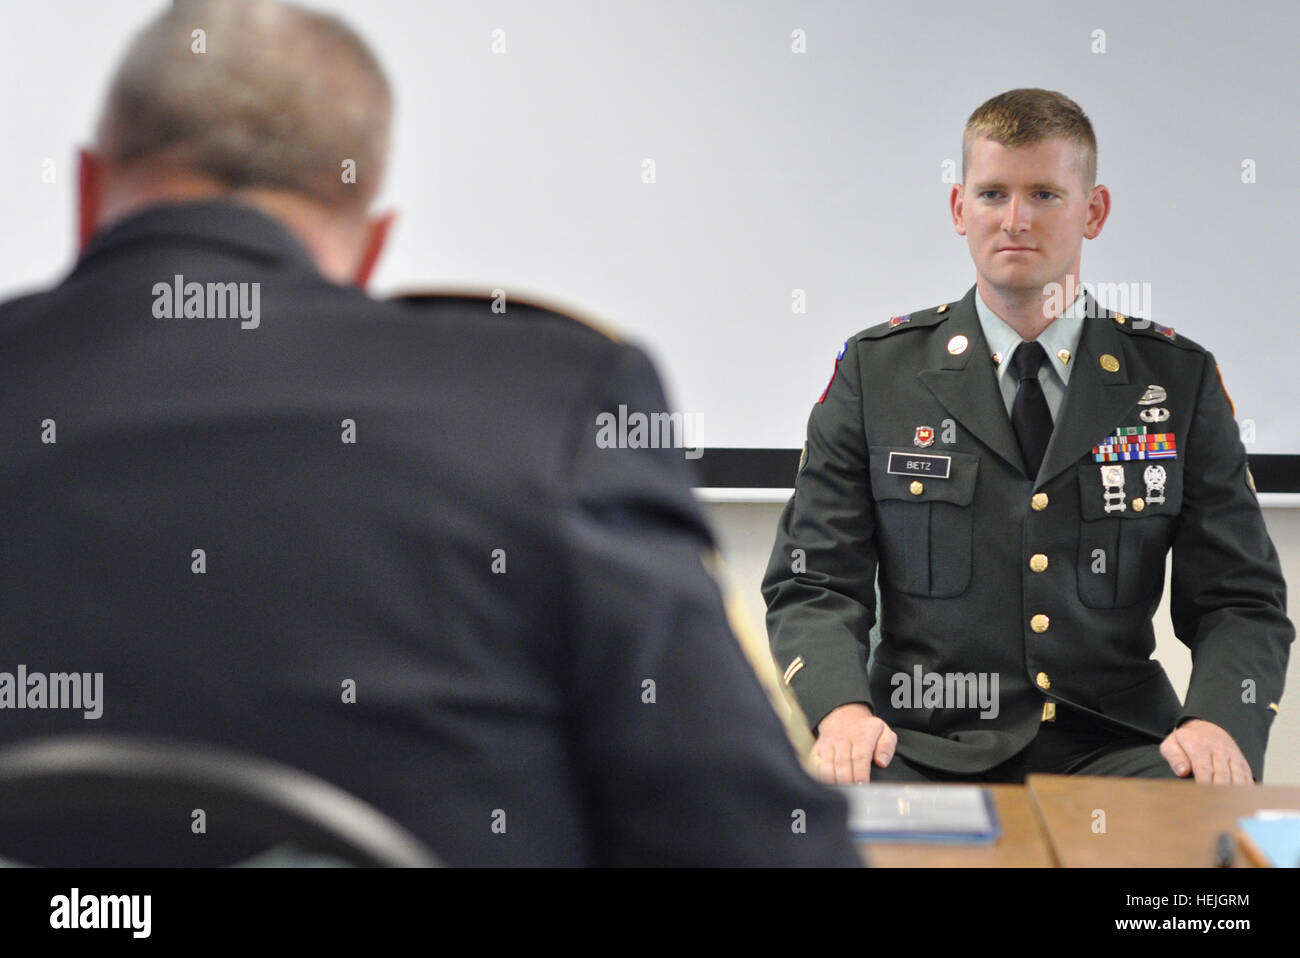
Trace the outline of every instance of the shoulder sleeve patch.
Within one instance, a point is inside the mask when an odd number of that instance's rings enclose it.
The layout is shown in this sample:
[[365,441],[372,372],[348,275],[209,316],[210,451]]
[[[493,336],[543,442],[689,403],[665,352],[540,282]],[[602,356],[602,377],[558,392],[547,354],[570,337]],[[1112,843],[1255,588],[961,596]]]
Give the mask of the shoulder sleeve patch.
[[1230,408],[1230,412],[1235,418],[1235,405],[1227,391],[1223,381],[1221,369],[1216,363],[1216,372],[1217,372],[1221,387],[1229,403]]
[[819,404],[824,402],[838,371],[838,367],[847,350],[847,340],[840,348],[836,356],[832,374],[826,386],[818,400]]

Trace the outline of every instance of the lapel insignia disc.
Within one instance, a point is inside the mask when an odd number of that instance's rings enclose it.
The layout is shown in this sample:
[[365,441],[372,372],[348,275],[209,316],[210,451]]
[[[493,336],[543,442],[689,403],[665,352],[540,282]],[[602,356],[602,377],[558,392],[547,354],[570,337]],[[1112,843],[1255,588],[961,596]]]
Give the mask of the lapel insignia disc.
[[965,352],[969,344],[966,336],[960,334],[953,337],[948,341],[947,348],[948,352],[953,355],[959,355]]
[[1113,373],[1119,371],[1120,365],[1116,357],[1110,354],[1103,354],[1099,359],[1099,364],[1105,371]]

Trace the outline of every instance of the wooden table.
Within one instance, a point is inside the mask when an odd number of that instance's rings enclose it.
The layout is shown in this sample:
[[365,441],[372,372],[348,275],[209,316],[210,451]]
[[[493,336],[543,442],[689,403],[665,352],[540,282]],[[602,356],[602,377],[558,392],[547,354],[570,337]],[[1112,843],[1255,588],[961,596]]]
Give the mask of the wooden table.
[[[858,843],[858,849],[869,866],[884,867],[1211,867],[1219,834],[1234,830],[1237,819],[1267,808],[1300,809],[1300,787],[1266,786],[1198,786],[1194,782],[1086,776],[1030,775],[1025,785],[990,785],[1003,834],[993,845],[914,843]],[[1249,866],[1238,845],[1236,866]]]
[[[1156,780],[1089,776],[1029,775],[1026,790],[1044,826],[1056,861],[1067,867],[1208,867],[1212,865],[1219,833],[1233,830],[1237,819],[1265,808],[1300,809],[1300,788],[1277,786],[1199,786],[1190,781]],[[1238,849],[1238,864],[1247,864]]]
[[[992,785],[982,786],[991,790],[1002,829],[1001,837],[993,845],[953,845],[926,843],[859,843],[858,848],[867,864],[876,867],[1049,867],[1056,864],[1047,835],[1026,787],[1021,785]],[[935,785],[940,788],[956,786]]]

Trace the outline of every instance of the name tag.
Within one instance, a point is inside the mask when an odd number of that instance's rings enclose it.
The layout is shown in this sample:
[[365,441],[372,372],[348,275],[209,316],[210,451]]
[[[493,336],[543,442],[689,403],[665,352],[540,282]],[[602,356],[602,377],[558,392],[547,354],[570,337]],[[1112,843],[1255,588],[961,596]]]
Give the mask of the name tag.
[[947,479],[950,475],[951,457],[939,455],[925,455],[895,452],[890,452],[887,469],[888,474]]

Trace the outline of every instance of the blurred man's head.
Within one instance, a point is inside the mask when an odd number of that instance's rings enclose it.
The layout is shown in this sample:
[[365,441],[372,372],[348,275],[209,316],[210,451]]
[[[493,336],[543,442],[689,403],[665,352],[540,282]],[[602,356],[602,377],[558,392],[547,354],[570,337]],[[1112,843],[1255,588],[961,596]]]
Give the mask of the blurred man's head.
[[1001,297],[1016,299],[1046,295],[1048,283],[1070,288],[1065,276],[1079,277],[1082,239],[1098,236],[1110,209],[1107,187],[1096,185],[1096,142],[1090,121],[1076,103],[1061,94],[1039,89],[1019,89],[1000,94],[980,106],[969,118],[963,138],[963,183],[954,188],[950,201],[957,233],[966,235],[986,301],[995,289]]
[[387,163],[393,95],[382,67],[360,37],[335,17],[270,0],[189,0],[176,4],[145,27],[128,48],[114,78],[97,127],[95,147],[82,153],[81,194],[81,238],[83,243],[97,230],[152,203],[225,196],[260,208],[285,223],[311,250],[323,274],[336,282],[364,283],[380,251],[392,216],[368,217]]

